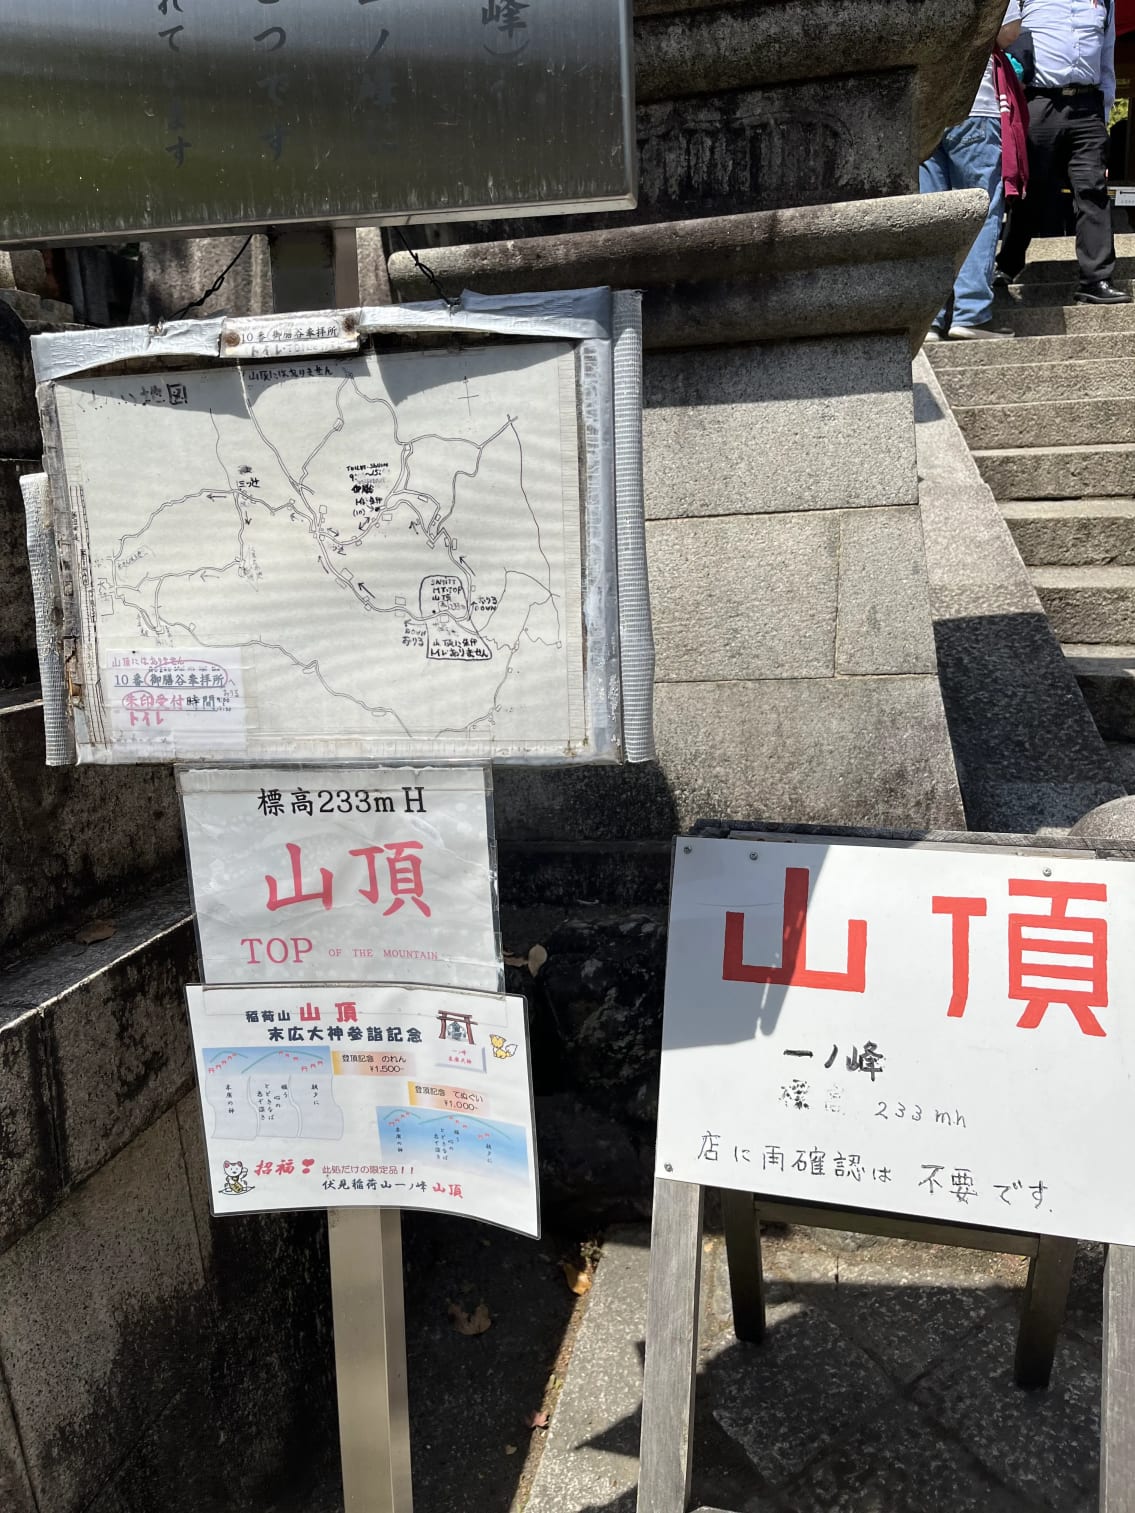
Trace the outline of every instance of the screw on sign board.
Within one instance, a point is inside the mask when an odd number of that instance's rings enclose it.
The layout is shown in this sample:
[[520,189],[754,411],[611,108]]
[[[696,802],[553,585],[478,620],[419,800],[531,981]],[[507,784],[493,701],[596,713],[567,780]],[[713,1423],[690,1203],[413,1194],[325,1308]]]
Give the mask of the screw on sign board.
[[1125,944],[1135,938],[1135,873],[1124,863],[973,851],[910,850],[862,845],[690,839],[678,844],[672,895],[658,1140],[658,1175],[673,1180],[999,1228],[1135,1244],[1135,1205],[1115,1200],[1125,1189],[1124,1154],[1135,1138],[1135,958]]

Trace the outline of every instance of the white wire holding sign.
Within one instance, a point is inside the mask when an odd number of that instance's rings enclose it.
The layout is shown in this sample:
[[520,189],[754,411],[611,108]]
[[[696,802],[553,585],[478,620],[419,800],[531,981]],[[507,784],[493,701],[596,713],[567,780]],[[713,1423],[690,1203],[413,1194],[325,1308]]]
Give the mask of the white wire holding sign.
[[661,1179],[1030,1233],[1135,1244],[1127,1155],[1135,1141],[1135,957],[1135,871],[1129,863],[1014,854],[995,848],[956,851],[865,844],[687,839],[677,843],[670,920],[656,1174]]
[[[61,626],[75,753],[81,762],[607,762],[650,757],[650,642],[640,470],[641,359],[637,297],[595,290],[560,295],[301,314],[279,321],[172,322],[168,328],[52,334],[35,347],[52,503],[49,518],[29,510],[29,531],[56,556],[54,599],[40,619]],[[406,337],[431,337],[407,351]]]

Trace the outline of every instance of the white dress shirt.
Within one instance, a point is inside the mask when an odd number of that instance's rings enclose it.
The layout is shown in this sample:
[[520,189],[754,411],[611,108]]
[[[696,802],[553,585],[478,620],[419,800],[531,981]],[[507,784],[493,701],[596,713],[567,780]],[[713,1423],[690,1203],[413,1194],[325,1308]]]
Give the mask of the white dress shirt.
[[[1001,105],[995,86],[993,60],[991,55],[976,97],[970,115],[1001,120]],[[1009,0],[1002,26],[1021,20],[1021,0]]]
[[1114,61],[1116,0],[1023,0],[1022,25],[1031,32],[1035,49],[1037,88],[1058,88],[1074,85],[1095,85],[1103,90],[1106,121],[1114,104],[1116,89]]

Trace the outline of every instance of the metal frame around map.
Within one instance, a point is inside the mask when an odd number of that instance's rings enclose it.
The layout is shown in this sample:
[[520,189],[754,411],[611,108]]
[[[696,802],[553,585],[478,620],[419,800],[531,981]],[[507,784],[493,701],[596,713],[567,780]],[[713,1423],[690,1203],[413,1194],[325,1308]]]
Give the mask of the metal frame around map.
[[[565,340],[576,344],[586,502],[582,548],[585,565],[584,680],[590,744],[586,756],[573,752],[566,761],[648,760],[653,754],[651,702],[653,655],[646,576],[641,464],[641,339],[638,295],[596,289],[525,296],[464,296],[457,307],[436,303],[308,313],[335,322],[338,344],[372,336],[483,337],[507,340]],[[55,603],[37,605],[39,613],[59,625],[67,664],[63,709],[50,709],[50,719],[76,731],[71,752],[58,741],[48,760],[74,761],[76,749],[87,761],[162,760],[153,751],[127,758],[101,739],[84,738],[88,720],[81,704],[83,627],[76,581],[82,579],[80,555],[71,536],[70,494],[55,412],[54,383],[112,367],[118,372],[195,360],[227,370],[233,362],[222,354],[250,341],[255,330],[282,323],[279,318],[171,322],[166,326],[60,333],[32,340],[45,438],[45,462],[53,503],[50,531],[42,536],[56,551],[55,581],[36,582],[41,594],[52,592]],[[279,751],[201,758],[259,765],[297,761],[367,760],[348,753],[301,754],[282,742]],[[549,763],[548,753],[504,758],[487,751],[453,756],[384,752],[385,763],[483,760]],[[184,752],[164,760],[192,761]]]
[[[688,1513],[692,1484],[704,1201],[705,1187],[658,1176],[654,1184],[637,1513]],[[921,1220],[869,1210],[839,1210],[821,1205],[768,1199],[738,1191],[721,1192],[736,1338],[759,1345],[765,1330],[759,1220],[822,1226],[1031,1257],[1016,1354],[1015,1377],[1021,1388],[1046,1388],[1065,1310],[1077,1241]],[[1101,1436],[1100,1513],[1135,1513],[1135,1247],[1109,1246],[1105,1275]],[[821,826],[771,829],[701,826],[698,833],[740,840],[815,841],[820,839],[932,849],[985,849],[1135,859],[1132,848],[1056,838],[965,833],[903,834],[899,832],[830,831]],[[701,1508],[698,1513],[726,1513],[721,1509]]]

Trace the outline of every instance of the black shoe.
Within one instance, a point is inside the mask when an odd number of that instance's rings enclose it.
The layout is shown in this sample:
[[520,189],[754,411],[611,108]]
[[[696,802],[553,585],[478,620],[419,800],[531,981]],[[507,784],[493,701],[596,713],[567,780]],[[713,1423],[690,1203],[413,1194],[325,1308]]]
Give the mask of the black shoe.
[[1099,281],[1081,286],[1074,296],[1075,302],[1105,305],[1115,305],[1132,303],[1132,295],[1116,288],[1109,281]]

